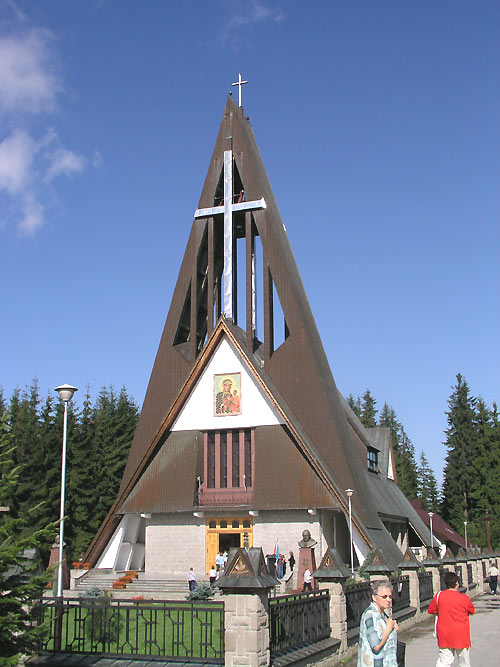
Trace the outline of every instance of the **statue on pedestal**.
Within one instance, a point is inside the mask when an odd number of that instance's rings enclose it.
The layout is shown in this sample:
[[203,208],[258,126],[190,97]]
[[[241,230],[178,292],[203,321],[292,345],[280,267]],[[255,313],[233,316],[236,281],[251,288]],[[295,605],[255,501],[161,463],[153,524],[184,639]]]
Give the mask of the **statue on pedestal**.
[[298,542],[299,550],[299,563],[297,583],[299,589],[311,591],[315,585],[312,575],[316,568],[314,548],[317,544],[317,541],[313,539],[309,530],[305,529],[302,533],[302,539]]

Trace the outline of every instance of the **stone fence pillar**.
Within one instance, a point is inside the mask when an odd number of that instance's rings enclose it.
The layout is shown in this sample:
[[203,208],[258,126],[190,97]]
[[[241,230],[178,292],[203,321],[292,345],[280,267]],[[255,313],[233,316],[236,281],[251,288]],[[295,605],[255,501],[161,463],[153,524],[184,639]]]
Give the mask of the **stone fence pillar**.
[[328,589],[330,597],[330,623],[332,636],[341,641],[340,651],[341,653],[347,650],[347,620],[346,597],[346,581],[351,575],[350,571],[345,568],[340,556],[335,548],[329,548],[324,555],[319,568],[314,573],[314,578],[318,583],[320,589]]
[[267,667],[270,663],[269,636],[268,607],[268,590],[249,593],[231,591],[224,595],[225,613],[225,666],[230,667]]
[[227,565],[223,576],[217,581],[217,585],[224,592],[225,614],[225,666],[230,667],[267,667],[270,663],[270,650],[268,600],[269,591],[279,583],[276,579],[268,574],[262,548],[230,548]]
[[421,562],[426,571],[432,573],[432,581],[433,593],[434,595],[441,590],[440,572],[442,565],[440,560],[433,549],[427,547],[427,553],[425,559]]
[[463,548],[460,548],[457,554],[456,559],[456,567],[457,575],[460,571],[461,573],[462,584],[468,591],[467,561],[467,556]]

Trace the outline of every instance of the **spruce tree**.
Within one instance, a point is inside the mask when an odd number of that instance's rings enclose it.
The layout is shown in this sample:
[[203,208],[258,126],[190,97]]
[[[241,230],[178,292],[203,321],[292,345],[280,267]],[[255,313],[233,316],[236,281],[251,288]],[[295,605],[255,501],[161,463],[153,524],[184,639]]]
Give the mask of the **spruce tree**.
[[125,388],[121,389],[118,399],[112,387],[108,388],[104,387],[99,394],[94,411],[95,429],[94,436],[96,449],[99,453],[99,459],[97,463],[99,472],[98,482],[96,486],[96,500],[95,511],[100,523],[106,515],[115,500],[126,463],[138,418],[138,409],[134,401],[128,395]]
[[472,472],[471,478],[473,482],[469,492],[468,523],[468,530],[469,542],[487,546],[485,519],[487,509],[491,520],[490,526],[491,528],[492,544],[498,544],[500,536],[500,493],[499,489],[500,469],[500,443],[498,429],[495,429],[495,420],[498,421],[495,412],[490,410],[482,399],[478,397],[475,407],[475,424],[476,436],[475,443],[476,453],[471,462]]
[[355,399],[351,392],[347,399],[347,401],[350,407],[356,415],[358,417],[360,417],[361,411],[361,400],[359,396]]
[[376,401],[371,394],[368,388],[363,395],[360,416],[360,420],[363,425],[367,428],[373,428],[377,426],[376,420],[376,416],[377,410],[375,409]]
[[[10,512],[0,515],[0,654],[3,665],[19,665],[19,653],[27,654],[35,649],[38,639],[45,631],[45,627],[38,627],[36,623],[37,615],[32,603],[41,598],[45,585],[50,579],[50,574],[38,575],[36,571],[37,562],[26,558],[26,550],[46,548],[57,526],[57,522],[40,530],[35,530],[31,527],[32,509],[22,510],[20,517],[13,517]],[[7,417],[0,419],[0,504],[5,504],[16,493],[21,466],[15,464],[16,448],[12,442]]]
[[397,435],[397,445],[395,451],[395,457],[397,481],[398,486],[407,498],[412,499],[417,497],[418,493],[418,475],[417,464],[415,458],[415,453],[413,444],[402,425],[400,425]]
[[38,418],[38,411],[40,400],[37,380],[35,379],[30,387],[25,389],[21,395],[19,389],[14,392],[11,402],[11,419],[10,423],[12,436],[15,446],[16,463],[20,466],[19,482],[16,489],[16,501],[20,512],[31,506],[33,489],[37,486],[39,479],[38,463],[39,459]]
[[387,427],[391,429],[391,439],[393,450],[396,473],[396,481],[399,487],[408,499],[417,498],[418,490],[418,475],[414,449],[413,445],[404,428],[398,419],[394,409],[385,402],[379,417],[379,426]]
[[446,436],[445,446],[448,450],[444,472],[442,507],[442,517],[458,532],[463,532],[463,523],[467,518],[473,506],[473,492],[476,487],[475,472],[473,461],[477,454],[477,444],[475,420],[475,400],[470,394],[469,387],[462,375],[458,374],[456,378],[457,382],[448,401],[449,409],[447,413],[448,427],[445,432]]
[[417,490],[418,496],[422,501],[426,511],[439,512],[439,493],[437,481],[433,472],[428,462],[424,452],[422,450],[420,457],[420,464],[417,473]]
[[91,402],[90,387],[87,387],[82,409],[74,437],[71,442],[71,466],[68,472],[68,514],[71,524],[70,538],[69,538],[71,558],[74,562],[86,550],[97,531],[103,518],[96,514],[96,466],[99,460],[100,453],[96,446],[94,435],[95,427],[94,413]]

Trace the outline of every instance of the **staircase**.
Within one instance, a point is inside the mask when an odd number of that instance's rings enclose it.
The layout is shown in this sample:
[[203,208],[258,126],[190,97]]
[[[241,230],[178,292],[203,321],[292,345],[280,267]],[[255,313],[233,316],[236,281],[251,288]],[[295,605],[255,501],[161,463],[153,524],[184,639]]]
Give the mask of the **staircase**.
[[144,573],[140,572],[138,578],[134,580],[123,589],[113,589],[111,585],[121,577],[125,573],[114,571],[110,569],[93,569],[88,571],[86,575],[77,580],[75,591],[77,595],[81,592],[89,589],[95,587],[105,591],[112,591],[115,597],[119,597],[123,595],[128,598],[143,595],[146,597],[151,597],[168,599],[168,596],[175,594],[176,598],[179,594],[188,595],[188,588],[187,579],[172,578],[154,579],[146,579]]
[[77,580],[75,590],[77,594],[80,592],[96,587],[102,590],[112,590],[112,583],[121,575],[118,575],[110,569],[91,569],[84,575]]

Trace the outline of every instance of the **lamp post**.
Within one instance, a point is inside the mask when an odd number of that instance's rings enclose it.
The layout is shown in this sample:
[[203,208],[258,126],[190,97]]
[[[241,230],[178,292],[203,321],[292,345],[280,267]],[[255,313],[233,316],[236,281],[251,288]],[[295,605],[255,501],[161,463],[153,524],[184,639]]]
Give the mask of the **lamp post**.
[[467,527],[468,522],[466,521],[464,521],[465,533],[465,546],[467,552],[468,546]]
[[62,598],[63,592],[63,562],[64,520],[65,490],[66,464],[67,425],[67,409],[68,403],[72,398],[74,394],[78,389],[67,384],[55,388],[64,404],[63,438],[62,449],[61,487],[60,506],[59,550],[58,576],[57,581],[57,598]]
[[353,490],[349,488],[344,491],[348,497],[349,519],[350,548],[351,573],[353,576],[354,574],[353,550],[352,520],[352,503],[351,499],[353,494]]
[[431,543],[431,547],[433,550],[433,525],[432,520],[434,513],[432,512],[428,512],[428,514],[430,521],[430,527]]

